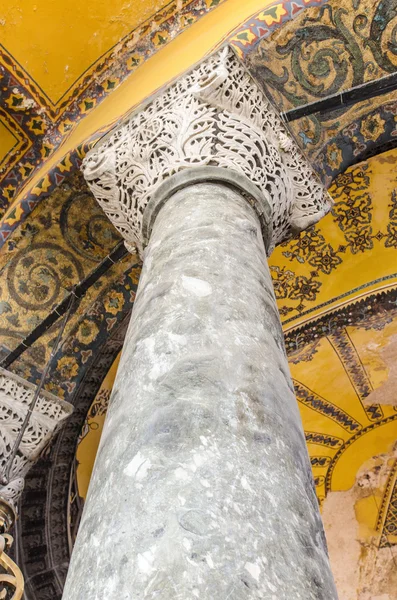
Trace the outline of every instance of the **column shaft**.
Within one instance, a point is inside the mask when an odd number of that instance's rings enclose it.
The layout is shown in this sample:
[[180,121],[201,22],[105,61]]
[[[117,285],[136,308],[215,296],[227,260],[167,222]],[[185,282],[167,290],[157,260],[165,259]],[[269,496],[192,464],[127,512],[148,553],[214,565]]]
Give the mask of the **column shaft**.
[[193,185],[174,194],[158,214],[147,250],[135,305],[125,343],[63,598],[67,600],[195,600],[336,600],[303,431],[286,358],[281,327],[259,224],[253,209],[239,193],[219,183]]

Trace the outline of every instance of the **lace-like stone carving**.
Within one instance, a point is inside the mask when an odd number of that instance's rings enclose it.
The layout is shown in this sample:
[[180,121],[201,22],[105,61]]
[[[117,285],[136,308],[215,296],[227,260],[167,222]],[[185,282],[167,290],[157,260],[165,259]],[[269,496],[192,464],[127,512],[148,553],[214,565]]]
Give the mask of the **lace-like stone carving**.
[[164,179],[183,169],[207,165],[234,170],[250,179],[271,203],[273,226],[272,248],[295,233],[318,221],[329,211],[332,201],[301,154],[294,141],[286,134],[280,119],[254,81],[230,48],[225,48],[203,62],[171,85],[143,108],[134,113],[101,143],[88,154],[83,164],[84,175],[93,193],[107,215],[129,244],[141,247],[141,232],[143,211],[157,187]]
[[[11,467],[9,483],[0,487],[0,496],[15,506],[23,489],[24,477],[30,468],[38,459],[40,455],[64,420],[72,413],[73,407],[68,403],[47,392],[41,392],[38,399],[16,456]],[[0,472],[3,476],[8,457],[12,451],[14,444],[22,425],[35,392],[35,387],[17,376],[0,368]]]

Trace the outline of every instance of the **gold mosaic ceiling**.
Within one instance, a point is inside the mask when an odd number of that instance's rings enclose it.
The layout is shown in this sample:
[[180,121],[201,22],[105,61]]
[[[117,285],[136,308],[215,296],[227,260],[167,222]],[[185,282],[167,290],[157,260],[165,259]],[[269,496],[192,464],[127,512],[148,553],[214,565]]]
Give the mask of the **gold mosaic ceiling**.
[[[0,231],[0,353],[7,354],[63,298],[67,290],[94,269],[120,239],[90,196],[78,168],[89,138],[106,129],[134,105],[203,56],[232,33],[232,43],[243,59],[260,37],[267,37],[267,48],[288,43],[297,32],[320,23],[335,32],[337,21],[349,29],[344,42],[331,38],[296,47],[294,56],[323,84],[344,65],[348,71],[343,85],[351,85],[356,64],[350,65],[347,56],[354,44],[362,43],[362,56],[374,51],[364,43],[369,23],[386,3],[363,0],[331,0],[325,10],[323,0],[246,0],[205,0],[174,2],[96,2],[95,14],[84,2],[27,1],[0,7],[0,75],[2,83],[0,105],[0,159],[3,177]],[[397,459],[393,445],[397,437],[395,386],[397,271],[396,267],[397,231],[396,150],[356,165],[338,176],[330,190],[336,202],[334,213],[292,242],[275,250],[270,263],[319,498],[328,532],[332,532],[331,554],[343,600],[366,600],[384,594],[383,600],[392,600],[392,561],[397,559]],[[53,364],[47,388],[75,403],[75,415],[48,456],[27,481],[20,548],[32,600],[60,599],[62,579],[70,550],[70,522],[76,526],[76,503],[85,495],[115,371],[114,361],[122,342],[122,327],[132,307],[140,271],[140,262],[133,256],[112,267],[88,293],[67,326],[66,336]],[[356,114],[351,110],[328,122],[297,122],[293,129],[312,159],[324,154],[324,165],[337,173],[360,158],[362,152],[393,136],[395,116],[389,105],[388,119],[378,111],[381,99]],[[25,378],[37,383],[57,331],[58,323],[11,367]],[[346,583],[344,563],[338,567],[340,529],[348,531],[353,543],[349,548],[351,579]],[[290,54],[274,53],[271,67],[278,76],[284,67],[288,69],[287,87],[293,85],[291,74],[296,66]],[[384,49],[393,62],[394,0],[386,4],[390,13],[387,27],[382,30]],[[318,52],[326,59],[329,70],[310,71],[311,58]],[[339,130],[355,144],[350,156],[333,136]],[[368,58],[364,77],[375,77],[385,71],[378,61],[372,69]],[[270,91],[285,109],[293,105],[279,89]],[[72,467],[76,440],[79,436],[77,479]],[[329,61],[329,55],[343,46],[339,62]],[[40,517],[47,527],[33,528]],[[335,532],[335,522],[344,523]]]

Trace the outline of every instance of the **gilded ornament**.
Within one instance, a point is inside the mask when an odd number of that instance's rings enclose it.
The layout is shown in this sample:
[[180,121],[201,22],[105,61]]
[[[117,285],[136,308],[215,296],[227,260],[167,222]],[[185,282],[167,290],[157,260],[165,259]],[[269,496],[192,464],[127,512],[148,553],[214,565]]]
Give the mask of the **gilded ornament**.
[[0,600],[21,600],[24,592],[24,581],[22,573],[19,568],[11,558],[5,553],[11,548],[13,541],[12,536],[4,532],[0,537]]
[[4,498],[0,496],[0,600],[21,600],[24,590],[24,581],[23,576],[18,566],[10,558],[6,553],[11,547],[13,543],[13,537],[7,533],[14,525],[16,518],[16,513],[12,504]]

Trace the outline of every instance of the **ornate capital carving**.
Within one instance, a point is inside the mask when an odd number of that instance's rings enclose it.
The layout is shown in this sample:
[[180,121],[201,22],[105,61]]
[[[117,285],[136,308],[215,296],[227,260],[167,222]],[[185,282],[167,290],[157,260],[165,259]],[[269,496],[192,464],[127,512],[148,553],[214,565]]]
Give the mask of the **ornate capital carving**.
[[[24,477],[30,468],[37,460],[56,432],[63,421],[72,413],[73,407],[68,403],[47,392],[42,391],[39,396],[11,468],[8,484],[0,485],[0,500],[4,499],[15,508],[19,497],[23,489]],[[3,475],[9,457],[22,426],[35,392],[35,387],[21,378],[3,369],[0,369],[0,473]]]
[[287,134],[280,119],[252,78],[230,48],[226,47],[204,61],[161,92],[145,106],[132,114],[88,154],[83,164],[84,175],[93,193],[109,218],[130,245],[142,246],[142,217],[145,208],[160,184],[167,178],[182,170],[206,166],[219,167],[242,174],[252,182],[271,205],[273,230],[270,249],[290,236],[316,222],[329,211],[332,201],[293,141]]

